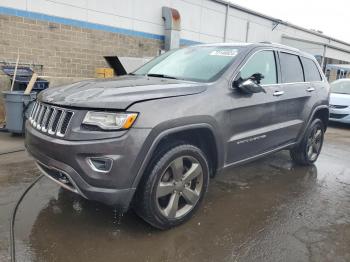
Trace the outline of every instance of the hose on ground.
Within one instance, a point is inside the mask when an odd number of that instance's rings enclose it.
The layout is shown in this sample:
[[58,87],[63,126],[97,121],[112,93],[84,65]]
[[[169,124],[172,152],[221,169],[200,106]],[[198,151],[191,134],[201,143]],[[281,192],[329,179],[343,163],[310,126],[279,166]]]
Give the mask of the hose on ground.
[[25,149],[16,149],[16,150],[5,152],[0,152],[0,155],[4,155],[13,153],[25,151]]
[[14,233],[15,219],[18,208],[25,196],[29,191],[44,175],[41,175],[35,179],[25,190],[17,201],[12,213],[11,219],[10,230],[10,246],[11,258],[11,262],[16,262],[15,240]]

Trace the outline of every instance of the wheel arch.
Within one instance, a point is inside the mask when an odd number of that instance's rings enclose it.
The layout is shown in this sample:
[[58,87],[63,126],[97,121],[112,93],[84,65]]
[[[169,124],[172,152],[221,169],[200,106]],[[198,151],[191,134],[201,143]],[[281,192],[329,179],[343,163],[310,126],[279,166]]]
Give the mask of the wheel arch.
[[211,175],[214,176],[218,170],[220,170],[223,164],[223,155],[224,155],[222,142],[220,140],[216,130],[211,124],[205,123],[198,123],[196,124],[191,124],[179,126],[174,127],[157,132],[157,134],[153,139],[152,137],[152,142],[148,149],[143,161],[138,171],[133,183],[133,188],[137,188],[138,184],[145,173],[147,167],[151,161],[154,154],[162,145],[176,141],[176,140],[195,145],[196,146],[203,150],[203,151],[207,156],[211,166]]
[[303,138],[308,127],[314,119],[318,118],[322,119],[321,120],[324,124],[325,130],[326,130],[328,125],[329,119],[329,106],[327,105],[320,105],[315,107],[309,117],[307,122],[304,127],[302,131],[299,135],[297,142],[297,144],[299,144]]
[[329,121],[329,108],[327,107],[319,107],[321,108],[316,108],[311,119],[312,119],[311,121],[317,118],[318,118],[323,122],[325,130],[327,129]]

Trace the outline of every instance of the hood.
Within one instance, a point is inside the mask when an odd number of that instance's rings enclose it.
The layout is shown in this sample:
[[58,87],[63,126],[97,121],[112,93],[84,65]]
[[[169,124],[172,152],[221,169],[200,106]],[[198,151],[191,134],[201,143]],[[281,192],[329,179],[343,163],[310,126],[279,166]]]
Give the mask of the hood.
[[206,84],[172,79],[140,76],[131,76],[129,75],[107,80],[103,79],[89,80],[65,86],[47,89],[39,94],[39,99],[43,102],[64,106],[92,108],[120,109],[124,110],[136,102],[172,97],[190,95],[200,93],[206,90]]
[[339,105],[350,106],[350,96],[349,94],[345,94],[331,93],[330,96],[330,105]]

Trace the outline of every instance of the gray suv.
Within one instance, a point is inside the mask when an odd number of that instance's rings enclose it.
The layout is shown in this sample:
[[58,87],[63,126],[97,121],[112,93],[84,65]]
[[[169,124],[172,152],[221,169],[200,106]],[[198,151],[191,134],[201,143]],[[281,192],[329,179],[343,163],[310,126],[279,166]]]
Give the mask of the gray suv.
[[288,149],[295,164],[310,165],[316,161],[321,150],[324,135],[328,122],[329,86],[315,58],[298,50],[277,44],[261,43],[257,44],[221,44],[199,45],[171,51],[157,57],[131,74],[107,80],[89,80],[57,88],[51,88],[41,93],[26,124],[26,148],[36,160],[40,170],[63,187],[88,199],[98,201],[126,210],[131,206],[140,217],[157,228],[165,229],[181,224],[192,216],[201,203],[208,188],[209,180],[224,169],[253,160],[283,149]]

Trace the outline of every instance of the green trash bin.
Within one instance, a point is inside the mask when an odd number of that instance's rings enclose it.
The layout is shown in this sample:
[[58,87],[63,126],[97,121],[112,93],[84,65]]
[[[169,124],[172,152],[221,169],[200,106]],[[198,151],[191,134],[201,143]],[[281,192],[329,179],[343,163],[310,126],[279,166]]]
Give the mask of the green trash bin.
[[24,124],[26,119],[28,118],[33,106],[37,93],[33,92],[29,94],[24,94],[24,91],[5,91],[2,92],[4,99],[5,103],[6,119],[6,129],[11,133],[20,134],[24,134]]

